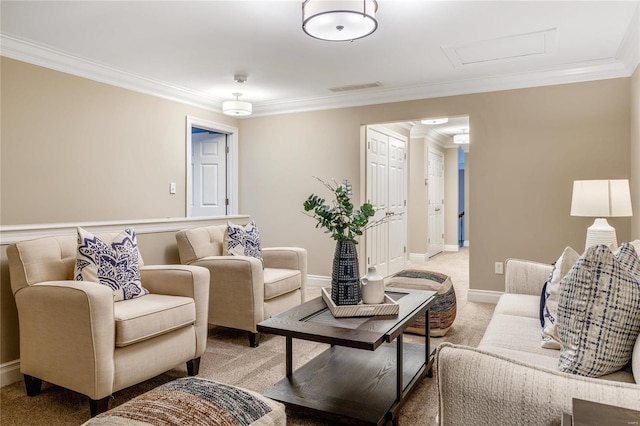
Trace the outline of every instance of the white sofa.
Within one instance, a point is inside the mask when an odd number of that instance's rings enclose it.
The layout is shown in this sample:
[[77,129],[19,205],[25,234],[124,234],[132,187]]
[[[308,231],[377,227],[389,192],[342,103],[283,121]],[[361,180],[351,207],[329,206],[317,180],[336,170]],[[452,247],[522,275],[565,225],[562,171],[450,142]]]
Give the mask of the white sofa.
[[[505,294],[501,296],[481,342],[477,348],[442,343],[436,354],[436,364],[439,405],[439,421],[441,425],[543,425],[560,424],[563,413],[571,413],[572,397],[633,409],[640,410],[640,376],[635,379],[630,368],[599,378],[591,378],[565,373],[558,371],[559,350],[541,348],[540,299],[542,288],[552,269],[551,265],[511,259],[506,262],[505,279]],[[640,339],[635,345],[633,362],[640,366]]]

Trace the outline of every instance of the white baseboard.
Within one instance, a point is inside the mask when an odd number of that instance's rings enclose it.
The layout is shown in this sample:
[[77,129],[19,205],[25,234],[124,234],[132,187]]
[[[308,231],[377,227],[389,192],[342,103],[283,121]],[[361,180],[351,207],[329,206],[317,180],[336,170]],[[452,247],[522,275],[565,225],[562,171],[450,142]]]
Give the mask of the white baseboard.
[[467,240],[465,240],[463,244],[465,248],[466,247],[469,247],[469,241]]
[[312,286],[327,287],[331,287],[331,277],[326,276],[312,275],[307,275],[307,285]]
[[497,304],[498,300],[503,293],[504,292],[484,290],[469,289],[467,299],[469,302],[484,303],[488,303]]
[[446,252],[458,252],[459,250],[459,246],[457,245],[445,245],[445,248],[444,248]]
[[0,388],[22,380],[22,375],[20,371],[20,359],[12,361],[6,363],[0,364]]

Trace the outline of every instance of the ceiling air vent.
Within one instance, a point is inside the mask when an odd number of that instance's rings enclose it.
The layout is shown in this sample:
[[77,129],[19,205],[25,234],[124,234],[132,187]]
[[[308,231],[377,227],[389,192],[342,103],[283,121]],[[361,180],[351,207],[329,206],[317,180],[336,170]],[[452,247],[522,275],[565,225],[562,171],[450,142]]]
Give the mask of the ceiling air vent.
[[361,90],[379,87],[383,86],[382,85],[382,83],[378,82],[373,82],[371,83],[359,84],[349,85],[338,87],[330,88],[329,90],[333,92],[343,92],[348,91]]

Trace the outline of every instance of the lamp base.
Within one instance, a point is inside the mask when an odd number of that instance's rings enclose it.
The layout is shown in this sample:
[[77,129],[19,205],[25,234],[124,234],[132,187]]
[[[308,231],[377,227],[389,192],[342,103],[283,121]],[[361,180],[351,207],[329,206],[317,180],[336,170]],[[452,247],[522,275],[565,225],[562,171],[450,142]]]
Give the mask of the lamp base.
[[607,220],[604,218],[597,218],[592,225],[588,228],[587,233],[585,246],[585,250],[594,245],[604,244],[609,246],[613,250],[617,248],[617,240],[615,228],[608,224]]

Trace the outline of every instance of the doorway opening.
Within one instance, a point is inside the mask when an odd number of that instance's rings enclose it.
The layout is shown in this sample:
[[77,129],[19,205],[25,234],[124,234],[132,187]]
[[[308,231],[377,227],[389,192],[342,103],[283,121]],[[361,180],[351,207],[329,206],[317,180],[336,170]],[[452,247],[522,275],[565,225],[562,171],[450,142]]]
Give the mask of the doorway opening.
[[465,190],[465,153],[461,146],[458,150],[458,209],[459,213],[458,216],[459,220],[458,227],[458,246],[462,248],[465,244],[465,204],[466,193]]
[[186,217],[213,217],[237,214],[238,187],[237,168],[237,139],[238,129],[233,127],[189,116],[186,119]]

